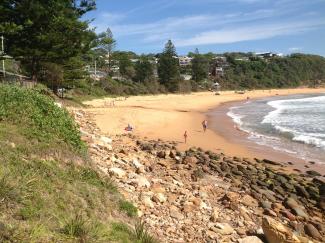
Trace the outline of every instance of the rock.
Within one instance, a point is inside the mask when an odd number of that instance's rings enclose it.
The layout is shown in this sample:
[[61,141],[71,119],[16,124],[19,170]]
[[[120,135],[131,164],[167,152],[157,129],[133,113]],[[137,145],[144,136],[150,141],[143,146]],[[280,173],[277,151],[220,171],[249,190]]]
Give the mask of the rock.
[[271,203],[268,201],[262,201],[261,203],[260,201],[261,206],[265,209],[271,209],[272,207],[272,203]]
[[296,220],[295,215],[294,215],[287,210],[281,210],[280,213],[285,217],[291,221],[295,221]]
[[150,183],[145,177],[141,176],[137,176],[136,178],[132,180],[132,184],[136,186],[137,187],[143,187],[150,188],[151,184]]
[[166,152],[164,151],[160,151],[157,153],[157,157],[164,159],[166,158]]
[[308,219],[308,216],[306,212],[301,208],[294,208],[293,210],[296,215],[303,218]]
[[306,234],[313,238],[317,240],[321,240],[320,241],[323,239],[321,235],[317,229],[318,228],[315,228],[312,224],[308,223],[310,224],[306,224],[304,228]]
[[136,173],[140,174],[145,172],[145,167],[137,160],[139,159],[134,158],[132,161],[132,163],[136,169]]
[[178,219],[176,220],[180,220],[184,219],[184,215],[181,213],[180,212],[177,207],[173,206],[171,206],[169,212],[170,212],[170,216],[173,218]]
[[238,243],[263,243],[263,241],[256,236],[248,236],[244,238],[238,240]]
[[143,206],[144,204],[145,206],[150,208],[154,208],[154,204],[149,196],[144,196],[142,199]]
[[215,208],[214,207],[210,220],[213,222],[217,222],[219,217],[219,211]]
[[217,233],[214,232],[210,230],[209,229],[206,233],[208,238],[212,239],[213,240],[218,238],[218,237]]
[[273,210],[269,209],[265,209],[264,212],[265,215],[274,216],[272,217],[277,217],[277,215]]
[[119,168],[114,167],[109,169],[109,173],[111,176],[115,176],[116,177],[121,178],[125,177],[126,173],[124,170]]
[[143,144],[140,142],[140,144],[139,144],[141,149],[144,151],[152,152],[151,151],[153,150],[153,146],[151,144],[147,143]]
[[223,235],[229,235],[233,233],[234,231],[234,229],[227,223],[218,223],[211,229],[215,232]]
[[286,199],[285,204],[285,205],[291,209],[293,209],[301,206],[296,202],[296,200],[294,198],[290,197]]
[[233,203],[237,203],[239,200],[239,194],[234,192],[228,192],[219,200],[222,201],[227,201]]
[[297,192],[297,195],[307,198],[311,197],[310,196],[308,192],[306,191],[305,187],[304,187],[300,185],[295,185],[295,188]]
[[249,195],[244,195],[246,196],[242,197],[240,201],[242,201],[240,202],[246,206],[251,207],[257,207],[258,205],[258,204],[257,200],[252,197]]
[[279,222],[269,217],[264,217],[262,221],[262,228],[268,243],[301,243],[301,241],[295,236],[291,230]]
[[304,210],[303,207],[298,204],[296,200],[291,197],[289,198],[287,198],[286,202],[285,200],[285,205],[291,209],[296,215],[306,219],[308,218],[308,216]]
[[193,156],[186,156],[185,158],[184,156],[183,163],[186,164],[192,164],[193,165],[197,163],[197,158]]
[[109,138],[104,136],[101,136],[100,140],[104,143],[107,144],[111,144],[112,143],[112,139]]
[[262,162],[268,164],[281,166],[282,164],[277,162],[266,159],[263,159]]
[[246,235],[246,230],[242,228],[237,228],[239,229],[236,229],[237,234],[240,235]]
[[310,170],[306,171],[306,173],[307,174],[312,177],[321,176],[321,174],[313,170]]
[[154,202],[158,202],[163,203],[167,201],[167,200],[166,196],[162,193],[158,193],[154,195],[152,199]]

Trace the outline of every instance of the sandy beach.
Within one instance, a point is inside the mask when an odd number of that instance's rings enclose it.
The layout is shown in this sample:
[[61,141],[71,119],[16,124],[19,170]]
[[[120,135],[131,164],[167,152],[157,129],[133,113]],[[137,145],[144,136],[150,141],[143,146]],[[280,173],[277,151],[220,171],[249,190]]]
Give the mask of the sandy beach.
[[[107,98],[85,102],[89,107],[87,110],[92,113],[97,124],[102,131],[110,135],[122,134],[125,133],[124,128],[130,123],[134,128],[134,134],[142,137],[146,137],[150,139],[161,139],[167,141],[175,141],[179,142],[179,149],[187,149],[193,146],[224,153],[229,155],[252,158],[265,158],[265,152],[272,152],[270,151],[258,151],[250,148],[249,144],[228,139],[232,135],[218,133],[209,129],[204,134],[201,123],[205,119],[209,119],[208,112],[228,102],[242,101],[248,98],[253,99],[278,95],[284,95],[325,92],[325,88],[319,89],[300,88],[296,89],[262,90],[248,91],[244,94],[238,94],[233,91],[223,91],[220,95],[216,95],[212,92],[205,92],[182,95],[170,94],[166,95],[144,96],[137,96],[125,98]],[[220,119],[220,126],[226,126],[234,129],[225,130],[229,133],[239,133],[227,119]],[[277,160],[290,161],[290,158],[285,155],[276,157]],[[183,135],[186,130],[188,134],[188,140],[185,145]]]

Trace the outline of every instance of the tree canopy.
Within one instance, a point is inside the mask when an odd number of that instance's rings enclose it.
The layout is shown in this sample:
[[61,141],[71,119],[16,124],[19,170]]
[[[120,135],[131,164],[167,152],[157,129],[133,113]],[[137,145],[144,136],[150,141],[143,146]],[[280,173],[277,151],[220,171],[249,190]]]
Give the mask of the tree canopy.
[[6,53],[21,61],[26,64],[31,75],[35,78],[38,76],[43,62],[49,62],[58,64],[62,64],[70,58],[76,56],[89,50],[95,36],[94,32],[90,30],[87,21],[81,21],[80,18],[87,12],[95,8],[95,0],[73,0],[69,1],[63,0],[50,1],[34,0],[33,1],[27,0],[5,0],[1,5],[0,26],[0,30],[6,41]]
[[173,43],[172,43],[170,39],[166,44],[164,50],[159,57],[160,57],[158,65],[158,71],[159,79],[160,83],[164,85],[169,91],[173,92],[177,91],[178,87],[178,83],[180,79],[179,63],[177,57],[176,49]]
[[209,68],[209,62],[207,58],[199,53],[198,49],[197,48],[193,56],[194,57],[192,61],[192,79],[196,81],[197,82],[201,81],[207,78],[208,78]]

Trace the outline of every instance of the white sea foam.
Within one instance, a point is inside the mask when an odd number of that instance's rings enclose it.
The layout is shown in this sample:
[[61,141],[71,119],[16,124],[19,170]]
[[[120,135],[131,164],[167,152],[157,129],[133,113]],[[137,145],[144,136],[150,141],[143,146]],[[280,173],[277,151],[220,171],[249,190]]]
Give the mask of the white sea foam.
[[262,124],[271,124],[275,129],[281,133],[287,133],[291,134],[291,138],[293,141],[300,142],[320,148],[325,150],[325,96],[320,96],[316,97],[299,99],[293,99],[270,101],[267,104],[275,109],[269,113],[263,118]]
[[244,123],[242,123],[242,118],[246,117],[242,115],[240,115],[235,113],[234,110],[240,108],[238,107],[231,107],[228,113],[226,114],[230,117],[231,117],[234,122],[235,123],[240,126]]

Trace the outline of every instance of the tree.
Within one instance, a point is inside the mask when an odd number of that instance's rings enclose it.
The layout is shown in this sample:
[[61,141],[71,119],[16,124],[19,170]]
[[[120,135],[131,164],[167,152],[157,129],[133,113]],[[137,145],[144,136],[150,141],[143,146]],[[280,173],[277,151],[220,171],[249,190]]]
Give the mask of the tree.
[[[6,0],[1,4],[0,27],[2,33],[7,40],[7,53],[20,61],[28,68],[30,73],[35,81],[40,74],[39,71],[44,69],[50,63],[61,65],[65,61],[89,50],[95,35],[89,28],[87,21],[81,21],[80,18],[87,12],[95,8],[95,0],[72,0],[68,1],[64,0],[49,1],[37,0],[23,0],[19,1],[15,0]],[[9,26],[14,26],[14,31],[7,31]]]
[[97,37],[97,46],[105,50],[108,58],[108,63],[109,69],[111,68],[111,64],[112,54],[114,49],[116,45],[116,41],[113,37],[113,35],[110,29],[109,28],[104,32],[100,33]]
[[207,59],[202,55],[199,52],[197,48],[195,51],[194,57],[192,61],[192,78],[197,82],[201,81],[207,78],[208,76],[209,67],[209,63]]
[[118,62],[119,60],[119,68],[120,74],[124,77],[129,78],[127,79],[132,79],[135,75],[135,71],[132,63],[127,53],[122,53],[119,57]]
[[158,71],[159,79],[160,83],[166,87],[169,91],[174,92],[178,90],[178,83],[180,79],[179,63],[178,61],[175,47],[171,41],[170,39],[166,44],[163,53],[161,53],[158,65]]
[[135,77],[135,81],[144,83],[142,82],[149,81],[152,77],[153,79],[153,66],[150,62],[147,56],[142,56],[138,62],[136,63],[135,68],[136,73]]

